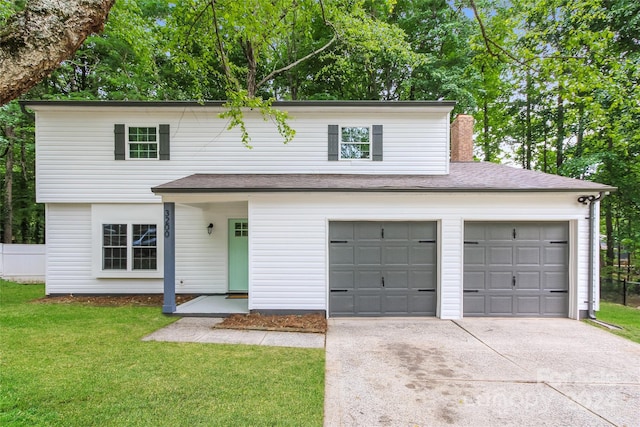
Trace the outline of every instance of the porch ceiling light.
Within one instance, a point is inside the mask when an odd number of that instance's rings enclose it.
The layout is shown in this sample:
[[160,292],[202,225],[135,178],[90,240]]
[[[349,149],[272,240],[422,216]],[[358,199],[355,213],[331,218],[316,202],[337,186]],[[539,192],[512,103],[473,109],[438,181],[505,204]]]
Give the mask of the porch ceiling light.
[[214,229],[214,227],[213,223],[209,223],[209,225],[207,227],[207,231],[209,235],[211,235]]

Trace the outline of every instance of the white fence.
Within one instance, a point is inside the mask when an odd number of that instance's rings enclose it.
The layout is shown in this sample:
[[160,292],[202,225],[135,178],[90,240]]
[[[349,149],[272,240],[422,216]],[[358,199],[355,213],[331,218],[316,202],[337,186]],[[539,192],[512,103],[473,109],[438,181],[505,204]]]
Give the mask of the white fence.
[[45,279],[46,263],[46,246],[35,244],[0,244],[0,278],[22,283],[44,283]]

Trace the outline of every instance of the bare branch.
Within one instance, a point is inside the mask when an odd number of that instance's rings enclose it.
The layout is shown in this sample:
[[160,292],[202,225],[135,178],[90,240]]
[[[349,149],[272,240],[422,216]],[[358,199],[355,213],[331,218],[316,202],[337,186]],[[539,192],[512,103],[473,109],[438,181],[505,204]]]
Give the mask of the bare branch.
[[279,69],[273,71],[257,83],[256,87],[259,87],[272,78],[276,75],[288,70],[313,57],[317,55],[322,52],[328,48],[337,40],[337,36],[335,34],[332,39],[328,43],[305,56],[293,62],[286,66]]
[[[490,55],[495,57],[501,60],[500,52],[501,53],[516,63],[527,68],[531,68],[527,63],[517,58],[489,37],[483,22],[478,12],[477,7],[474,0],[469,0],[470,5],[472,9],[477,22],[480,28],[483,40],[486,48]],[[500,53],[493,52],[492,46],[496,48]]]

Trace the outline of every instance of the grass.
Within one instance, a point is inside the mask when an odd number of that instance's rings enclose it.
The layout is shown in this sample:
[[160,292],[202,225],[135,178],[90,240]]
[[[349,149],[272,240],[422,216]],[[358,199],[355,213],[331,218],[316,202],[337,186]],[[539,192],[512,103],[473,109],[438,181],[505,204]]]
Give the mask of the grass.
[[622,327],[623,330],[607,330],[613,333],[624,337],[635,342],[640,343],[640,310],[638,309],[617,304],[600,301],[600,311],[597,312],[597,319],[609,323]]
[[148,426],[200,425],[215,426],[237,425],[256,426],[321,426],[323,421],[324,355],[323,350],[212,344],[141,342],[143,336],[176,320],[165,316],[155,307],[97,307],[68,304],[30,304],[30,300],[43,296],[43,285],[18,285],[0,280],[0,426],[96,426],[107,425]]

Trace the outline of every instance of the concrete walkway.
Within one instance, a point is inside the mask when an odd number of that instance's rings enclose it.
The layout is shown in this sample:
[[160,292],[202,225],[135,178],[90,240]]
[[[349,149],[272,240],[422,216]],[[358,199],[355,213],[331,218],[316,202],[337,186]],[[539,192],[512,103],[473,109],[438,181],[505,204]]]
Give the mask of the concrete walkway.
[[640,426],[640,345],[578,321],[567,319],[475,319],[455,321],[427,319],[330,319],[326,342],[325,426],[612,426]]
[[221,322],[221,318],[185,317],[143,338],[143,341],[197,342],[204,343],[238,344],[311,348],[325,348],[325,334],[266,331],[214,329],[214,325]]

